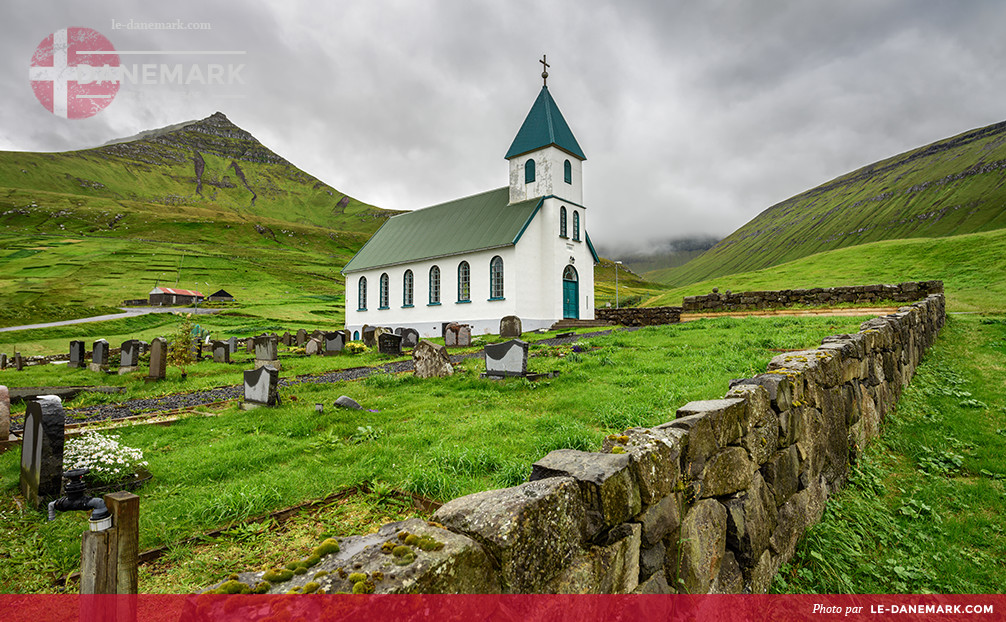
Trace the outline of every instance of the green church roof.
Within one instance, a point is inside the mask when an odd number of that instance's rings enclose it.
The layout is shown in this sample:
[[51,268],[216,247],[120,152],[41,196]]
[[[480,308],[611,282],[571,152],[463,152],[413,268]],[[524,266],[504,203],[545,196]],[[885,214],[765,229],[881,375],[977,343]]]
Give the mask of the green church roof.
[[504,158],[508,159],[545,147],[553,145],[582,160],[586,158],[554,101],[548,91],[547,87],[543,87]]
[[442,204],[393,216],[381,227],[342,270],[344,274],[393,265],[507,246],[515,244],[539,208],[542,198],[536,198],[509,205],[509,186]]

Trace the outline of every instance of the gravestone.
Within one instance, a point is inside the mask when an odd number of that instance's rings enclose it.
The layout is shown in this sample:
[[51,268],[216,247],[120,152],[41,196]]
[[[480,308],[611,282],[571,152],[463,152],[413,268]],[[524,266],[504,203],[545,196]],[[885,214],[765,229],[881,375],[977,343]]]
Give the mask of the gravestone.
[[15,352],[14,357],[14,366],[17,371],[22,371],[24,366],[24,360],[20,352]]
[[510,315],[502,318],[500,322],[500,326],[499,333],[500,337],[518,339],[522,336],[522,324],[520,318],[514,315]]
[[279,406],[280,400],[277,389],[279,377],[278,370],[270,365],[266,365],[252,370],[244,371],[244,401],[240,407],[245,410],[261,406]]
[[230,363],[230,352],[229,343],[226,341],[221,341],[217,340],[212,342],[213,361],[217,363]]
[[325,333],[324,336],[324,355],[329,356],[337,354],[343,350],[345,345],[345,334],[341,331]]
[[7,365],[7,357],[6,353],[0,353],[0,370],[2,370],[6,369]]
[[306,343],[308,339],[307,331],[302,328],[297,331],[296,336],[296,343],[299,347],[303,347]]
[[54,395],[38,396],[27,403],[21,459],[20,486],[22,494],[29,506],[39,510],[47,501],[59,497],[63,467],[63,453],[65,420],[60,399]]
[[446,339],[447,331],[447,327],[455,322],[442,322],[441,325],[441,337]]
[[278,357],[278,336],[272,335],[262,335],[254,338],[255,360],[255,369],[268,365],[277,370],[282,369]]
[[419,338],[419,334],[417,330],[410,328],[403,329],[401,334],[402,340],[402,348],[413,348],[418,344]]
[[402,327],[398,327],[393,330],[394,334],[401,336],[403,331],[403,329]]
[[281,341],[284,345],[288,347],[292,345],[293,341],[292,335],[287,331],[282,335]]
[[362,336],[363,342],[365,346],[371,348],[376,346],[376,337],[375,333],[377,329],[373,327],[367,327],[363,328]]
[[491,377],[514,376],[527,376],[528,343],[517,339],[512,339],[502,343],[486,345],[484,349],[486,369],[486,375]]
[[249,337],[245,339],[246,353],[254,353],[254,338]]
[[70,341],[70,359],[68,367],[73,368],[80,368],[84,366],[84,361],[86,354],[86,346],[84,341],[78,340]]
[[379,353],[395,356],[402,356],[402,337],[393,333],[387,332],[381,334],[378,338]]
[[145,353],[149,352],[150,346],[149,342],[141,340],[139,340],[139,353],[141,356]]
[[168,349],[167,340],[163,337],[158,337],[153,340],[150,350],[150,361],[149,372],[147,378],[148,381],[162,380],[166,377],[167,353]]
[[237,354],[237,338],[233,336],[227,340],[228,348],[228,354]]
[[312,338],[307,343],[305,347],[305,353],[310,356],[317,355],[321,354],[323,349],[323,345],[322,341],[318,339]]
[[338,407],[343,408],[354,410],[362,410],[362,406],[354,400],[348,396],[342,395],[333,404]]
[[0,385],[0,441],[5,441],[9,439],[10,435],[10,403],[9,390],[5,385]]
[[140,342],[134,339],[123,342],[120,349],[120,364],[119,373],[120,375],[133,372],[137,370],[139,365],[139,358]]
[[421,378],[446,377],[454,373],[446,347],[426,340],[420,340],[413,350],[414,376]]
[[100,339],[93,342],[92,353],[92,361],[89,365],[90,371],[96,372],[105,370],[107,368],[109,355],[109,347],[108,342],[104,339]]
[[466,324],[451,323],[446,327],[445,344],[449,347],[469,347],[471,344],[471,326]]
[[321,329],[316,329],[310,335],[312,338],[321,339],[323,340],[324,336],[324,331],[320,330]]

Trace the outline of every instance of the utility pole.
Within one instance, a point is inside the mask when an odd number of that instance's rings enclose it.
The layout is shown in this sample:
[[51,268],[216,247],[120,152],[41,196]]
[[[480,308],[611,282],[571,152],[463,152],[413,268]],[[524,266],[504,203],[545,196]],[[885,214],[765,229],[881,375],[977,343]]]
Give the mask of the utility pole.
[[621,261],[614,261],[615,275],[616,297],[616,309],[620,308],[619,307],[619,302],[618,279],[618,266],[623,264]]

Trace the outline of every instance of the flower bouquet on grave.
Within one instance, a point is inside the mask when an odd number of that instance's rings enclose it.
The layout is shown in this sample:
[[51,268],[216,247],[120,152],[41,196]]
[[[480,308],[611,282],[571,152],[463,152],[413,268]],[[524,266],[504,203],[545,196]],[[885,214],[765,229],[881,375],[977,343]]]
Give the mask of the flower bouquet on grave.
[[120,490],[132,490],[151,478],[151,473],[145,468],[149,465],[143,458],[143,451],[122,444],[118,441],[119,435],[103,435],[95,431],[88,431],[79,436],[67,439],[64,448],[64,470],[88,468],[90,472],[84,477],[92,494]]

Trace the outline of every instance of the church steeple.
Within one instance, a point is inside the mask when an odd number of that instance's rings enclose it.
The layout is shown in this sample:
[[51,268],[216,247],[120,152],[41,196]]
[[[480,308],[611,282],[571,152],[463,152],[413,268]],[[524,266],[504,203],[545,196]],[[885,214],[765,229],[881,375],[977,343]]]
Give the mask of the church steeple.
[[[582,161],[587,159],[545,85],[542,89],[512,143],[505,157],[509,159],[552,145],[574,156]],[[543,72],[543,77],[547,76],[547,72]]]

